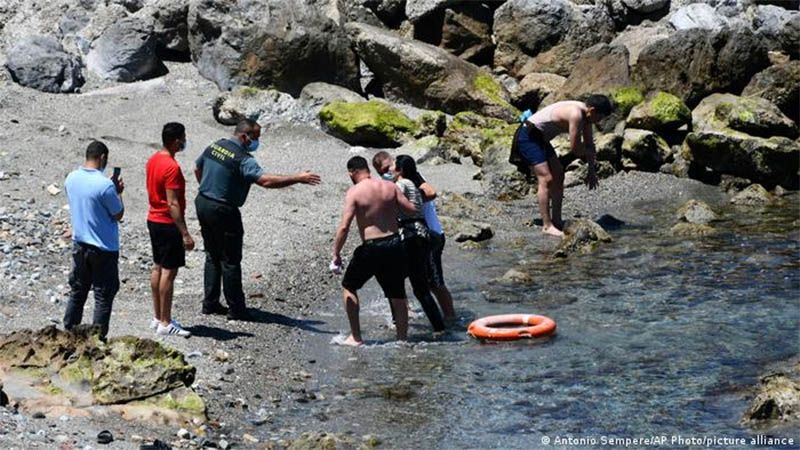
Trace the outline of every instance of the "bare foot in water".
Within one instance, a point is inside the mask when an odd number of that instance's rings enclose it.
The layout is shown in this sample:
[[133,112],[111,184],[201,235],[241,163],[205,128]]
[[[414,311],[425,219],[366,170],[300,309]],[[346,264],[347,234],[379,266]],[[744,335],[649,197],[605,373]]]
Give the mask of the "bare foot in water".
[[563,238],[564,237],[564,233],[553,225],[549,225],[551,226],[546,226],[542,228],[542,232],[546,234],[554,236]]
[[330,343],[334,344],[344,346],[358,347],[363,345],[363,341],[357,341],[351,334],[344,340],[341,335],[333,338]]

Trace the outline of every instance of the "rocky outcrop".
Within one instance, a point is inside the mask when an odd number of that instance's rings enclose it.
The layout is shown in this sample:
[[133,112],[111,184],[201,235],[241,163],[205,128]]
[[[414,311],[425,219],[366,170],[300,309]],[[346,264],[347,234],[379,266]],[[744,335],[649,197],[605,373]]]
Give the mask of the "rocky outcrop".
[[10,50],[7,57],[6,66],[10,73],[13,80],[23,86],[51,93],[68,93],[76,91],[85,83],[81,72],[82,66],[80,59],[65,52],[62,46],[55,38],[48,36],[28,36],[16,43]]
[[579,219],[573,222],[570,222],[564,231],[565,235],[561,242],[553,254],[554,257],[567,257],[574,254],[588,254],[592,252],[602,243],[612,242],[612,238],[599,224],[587,219]]
[[640,54],[632,73],[633,81],[651,91],[659,90],[671,93],[679,97],[690,107],[697,105],[705,96],[715,92],[740,92],[754,75],[769,65],[766,48],[760,39],[748,31],[733,31],[726,29],[713,33],[706,30],[690,29],[679,31],[670,37],[658,41],[645,48]]
[[562,86],[551,96],[545,100],[545,104],[567,99],[575,99],[587,94],[600,94],[609,95],[613,91],[630,85],[630,73],[628,63],[629,56],[627,49],[623,46],[614,46],[607,44],[598,44],[585,50],[575,62],[574,68]]
[[755,398],[751,401],[751,405],[745,413],[742,421],[751,425],[764,425],[786,423],[797,423],[800,419],[800,364],[796,363],[787,370],[774,373],[762,377]]
[[744,89],[741,95],[761,97],[768,100],[775,105],[787,116],[797,123],[800,121],[800,88],[800,61],[794,60],[778,65],[774,65],[755,75]]
[[391,99],[403,100],[417,107],[440,110],[453,114],[462,111],[474,111],[484,115],[513,120],[519,112],[508,102],[510,98],[505,88],[493,79],[491,75],[475,66],[452,55],[445,50],[428,44],[403,38],[393,32],[362,24],[351,23],[346,25],[359,56],[381,82],[384,94]]
[[384,102],[373,100],[366,102],[351,103],[340,101],[335,101],[324,106],[319,113],[320,122],[326,131],[352,145],[359,145],[377,147],[397,147],[415,133],[418,125],[401,111]]
[[513,76],[521,78],[531,72],[549,72],[565,76],[569,76],[578,57],[582,51],[596,44],[609,41],[613,38],[614,24],[606,9],[602,6],[576,5],[566,0],[509,0],[494,12],[494,31],[497,44],[494,61],[495,65],[506,67]]
[[357,59],[350,46],[350,42],[340,25],[341,16],[334,0],[256,0],[249,2],[230,2],[221,0],[191,1],[188,13],[189,39],[193,61],[202,75],[213,81],[222,89],[229,89],[238,84],[262,87],[272,87],[295,96],[310,82],[321,81],[343,86],[356,91],[360,90]]
[[[33,389],[39,391],[38,397],[55,396],[61,398],[60,402],[79,407],[88,407],[94,405],[118,405],[142,402],[162,402],[165,395],[171,394],[176,405],[166,405],[159,403],[159,407],[172,410],[187,408],[193,417],[199,416],[204,417],[205,409],[202,400],[188,388],[194,382],[195,368],[187,364],[182,354],[175,350],[164,347],[155,341],[127,336],[109,339],[107,343],[100,340],[98,327],[81,326],[70,332],[61,331],[52,326],[36,331],[23,329],[0,338],[0,371],[9,377],[21,376]],[[32,395],[26,394],[25,398],[18,399],[24,404]],[[37,401],[31,405],[48,403],[44,401]],[[86,397],[92,399],[87,404]]]
[[623,165],[629,168],[634,167],[641,171],[656,172],[660,168],[662,164],[666,163],[671,153],[671,149],[664,139],[651,131],[634,129],[625,129],[622,147],[622,154],[623,158],[629,160],[629,164],[623,161]]
[[240,87],[219,96],[211,108],[216,121],[224,125],[234,125],[244,118],[252,119],[264,124],[281,120],[290,121],[310,121],[316,118],[309,113],[304,114],[308,117],[303,117],[303,112],[297,101],[288,94],[272,89],[261,89],[249,87]]
[[454,154],[471,158],[474,163],[479,166],[483,165],[484,159],[484,153],[488,148],[495,147],[503,148],[510,151],[513,136],[519,124],[510,124],[502,120],[483,116],[472,112],[463,112],[455,115],[443,135],[442,144],[449,154]]
[[305,86],[301,92],[299,100],[308,106],[321,106],[328,103],[339,100],[353,103],[367,100],[359,94],[343,87],[321,82],[314,82]]
[[629,64],[631,67],[637,64],[639,55],[644,48],[658,41],[669,37],[674,31],[670,28],[660,25],[641,25],[639,26],[629,26],[621,32],[611,41],[610,45],[615,46],[621,45],[625,46],[629,54]]
[[494,46],[492,39],[492,31],[491,26],[494,12],[485,4],[474,2],[469,2],[464,4],[455,6],[445,9],[439,46],[447,50],[451,53],[465,60],[480,65],[492,63]]
[[670,0],[609,0],[602,3],[608,8],[609,13],[618,29],[624,29],[626,26],[640,23],[645,19],[656,20],[668,12],[670,3]]
[[665,92],[658,92],[644,102],[632,108],[626,120],[626,126],[634,128],[656,131],[670,131],[691,123],[691,110],[677,97]]
[[156,53],[156,41],[152,25],[134,17],[126,17],[107,28],[91,45],[91,49],[86,58],[87,68],[103,78],[116,81],[129,82],[151,78],[163,75],[168,71]]

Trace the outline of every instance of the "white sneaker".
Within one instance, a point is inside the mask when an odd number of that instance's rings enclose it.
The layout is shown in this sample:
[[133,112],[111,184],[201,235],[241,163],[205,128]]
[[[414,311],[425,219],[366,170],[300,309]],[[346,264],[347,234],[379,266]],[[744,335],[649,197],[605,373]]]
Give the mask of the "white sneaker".
[[191,336],[191,333],[179,326],[174,322],[173,322],[166,326],[159,324],[157,329],[156,334],[164,336],[174,335],[187,338]]
[[158,325],[159,327],[160,322],[158,319],[154,318],[151,321],[149,328],[155,331],[156,329],[157,331]]

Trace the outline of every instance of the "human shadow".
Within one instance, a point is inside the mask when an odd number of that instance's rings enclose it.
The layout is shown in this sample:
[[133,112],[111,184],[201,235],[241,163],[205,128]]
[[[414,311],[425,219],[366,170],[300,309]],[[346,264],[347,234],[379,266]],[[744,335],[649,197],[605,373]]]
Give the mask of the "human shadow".
[[186,330],[191,332],[193,336],[211,338],[218,341],[228,341],[236,339],[240,337],[253,337],[254,334],[247,332],[235,331],[204,325],[195,325],[191,327],[186,327]]
[[298,319],[292,318],[281,314],[265,311],[255,308],[247,308],[252,322],[268,324],[276,324],[284,326],[298,328],[307,331],[324,334],[337,334],[337,332],[320,329],[315,326],[327,323],[319,320]]

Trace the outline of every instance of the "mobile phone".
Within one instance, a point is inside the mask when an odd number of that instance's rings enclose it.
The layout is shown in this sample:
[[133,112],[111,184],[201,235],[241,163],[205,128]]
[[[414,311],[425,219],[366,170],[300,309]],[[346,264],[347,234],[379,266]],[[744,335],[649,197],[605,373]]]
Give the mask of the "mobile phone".
[[121,173],[121,168],[119,167],[113,167],[113,172],[112,177],[111,177],[115,184],[119,178]]

